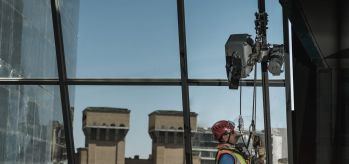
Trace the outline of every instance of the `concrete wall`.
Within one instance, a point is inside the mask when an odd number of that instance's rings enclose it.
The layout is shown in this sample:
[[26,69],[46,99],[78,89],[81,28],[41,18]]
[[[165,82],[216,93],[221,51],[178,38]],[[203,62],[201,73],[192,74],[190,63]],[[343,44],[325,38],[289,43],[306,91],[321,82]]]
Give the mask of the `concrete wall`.
[[283,137],[274,135],[273,137],[272,135],[272,155],[273,159],[272,159],[274,164],[277,164],[279,159],[283,158],[282,157],[282,138]]
[[125,142],[123,141],[119,141],[118,143],[114,143],[99,141],[95,141],[97,142],[90,143],[88,146],[88,158],[89,164],[102,164],[100,163],[107,164],[116,164],[114,163],[121,164],[125,164]]
[[154,156],[154,164],[164,164],[168,163],[175,164],[183,164],[184,162],[184,151],[183,147],[166,147],[163,145],[157,145],[155,149],[155,152],[156,156]]
[[79,148],[77,154],[77,159],[78,157],[77,161],[77,164],[88,164],[88,152],[87,148]]
[[115,146],[103,145],[99,145],[95,147],[95,153],[89,155],[94,156],[95,160],[95,164],[115,164],[116,160],[116,148]]
[[193,156],[192,158],[193,164],[201,164],[201,161],[199,157],[197,156]]
[[117,150],[116,154],[117,158],[116,156],[117,160],[117,164],[125,164],[125,142],[123,139],[121,142],[120,140],[117,144]]

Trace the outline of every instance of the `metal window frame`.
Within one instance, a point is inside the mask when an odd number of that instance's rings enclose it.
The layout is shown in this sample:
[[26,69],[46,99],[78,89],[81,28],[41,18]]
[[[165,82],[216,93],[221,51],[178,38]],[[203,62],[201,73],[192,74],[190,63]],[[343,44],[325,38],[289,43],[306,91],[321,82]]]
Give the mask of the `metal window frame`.
[[66,148],[68,160],[68,163],[75,164],[74,156],[75,152],[72,121],[73,120],[72,115],[70,102],[69,95],[68,85],[65,84],[65,81],[67,81],[67,72],[66,68],[63,38],[63,34],[61,21],[60,8],[59,0],[51,0],[51,9],[53,26],[55,42],[56,56],[57,62],[57,66],[59,81],[61,100],[62,110],[64,125],[65,134]]
[[181,74],[182,102],[183,111],[184,129],[184,137],[185,155],[185,159],[184,163],[192,163],[192,151],[191,134],[190,113],[189,95],[188,78],[187,57],[186,41],[185,24],[185,15],[184,0],[177,0],[177,4],[178,24],[179,46],[180,66]]
[[[52,17],[54,33],[56,52],[58,74],[58,78],[39,78],[35,79],[13,78],[0,78],[0,85],[59,85],[60,89],[61,102],[62,106],[62,112],[64,123],[68,162],[70,164],[75,164],[75,152],[72,123],[72,114],[70,110],[69,90],[68,89],[69,85],[108,85],[113,86],[117,85],[126,86],[181,86],[182,92],[183,115],[184,123],[184,127],[185,163],[192,164],[191,128],[190,123],[189,86],[228,86],[228,81],[224,79],[188,79],[187,56],[186,44],[185,23],[185,17],[184,0],[177,0],[178,27],[179,43],[179,50],[181,77],[180,79],[173,79],[135,78],[131,79],[119,78],[82,78],[68,79],[65,60],[63,36],[60,12],[59,0],[51,0]],[[288,137],[292,136],[292,121],[291,119],[289,99],[290,99],[289,72],[287,65],[289,65],[289,59],[286,57],[285,80],[270,80],[267,82],[270,87],[286,87],[286,101]],[[254,86],[254,81],[252,80],[240,80],[240,86]],[[288,32],[284,24],[284,39],[284,44],[288,46]],[[256,80],[256,86],[261,86],[267,81],[261,80]],[[289,149],[289,156],[293,157],[292,146]],[[284,23],[287,16],[283,13]],[[289,140],[288,144],[292,144],[292,137]]]
[[290,54],[289,45],[290,45],[289,40],[289,27],[288,22],[289,14],[287,10],[288,6],[288,0],[279,0],[280,5],[281,3],[282,9],[283,29],[283,38],[285,54],[285,86],[286,106],[286,111],[287,131],[287,138],[288,158],[288,162],[289,164],[293,164],[294,163],[293,142],[293,116],[292,105],[291,84],[290,58]]
[[[150,79],[144,78],[140,79],[136,78],[129,79],[121,78],[90,78],[86,79],[82,78],[71,78],[64,81],[60,81],[59,79],[29,79],[7,78],[0,78],[0,84],[3,85],[58,85],[62,84],[67,85],[111,85],[134,86],[181,86],[182,84],[181,79],[162,79],[148,78]],[[187,86],[228,86],[228,81],[225,79],[187,79]],[[286,81],[281,79],[279,80],[269,80],[269,86],[274,87],[285,87]],[[239,86],[243,86],[254,87],[254,80],[240,80]],[[256,80],[256,86],[262,86],[262,80]]]

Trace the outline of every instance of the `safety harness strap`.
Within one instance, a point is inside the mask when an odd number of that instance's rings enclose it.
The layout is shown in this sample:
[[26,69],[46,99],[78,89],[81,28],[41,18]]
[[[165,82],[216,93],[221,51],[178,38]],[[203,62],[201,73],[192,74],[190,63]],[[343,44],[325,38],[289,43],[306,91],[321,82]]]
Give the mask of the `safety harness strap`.
[[216,162],[214,163],[218,164],[219,160],[224,154],[228,154],[234,157],[235,161],[235,164],[249,164],[248,160],[245,159],[241,153],[242,152],[240,152],[234,148],[233,147],[229,147],[225,145],[220,145],[219,144],[218,149],[216,156]]

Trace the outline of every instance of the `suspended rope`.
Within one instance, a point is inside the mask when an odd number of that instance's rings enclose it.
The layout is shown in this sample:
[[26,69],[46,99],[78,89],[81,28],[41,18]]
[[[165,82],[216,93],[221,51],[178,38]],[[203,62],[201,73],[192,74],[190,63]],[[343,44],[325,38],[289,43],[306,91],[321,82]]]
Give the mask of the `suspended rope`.
[[238,126],[241,136],[242,134],[241,138],[244,146],[245,147],[248,154],[246,155],[250,156],[251,154],[246,143],[244,139],[243,132],[243,127],[244,125],[242,115],[242,87],[240,84],[240,110],[239,121],[238,119],[239,124]]
[[238,122],[239,123],[238,127],[240,132],[244,131],[243,130],[243,125],[242,110],[242,87],[240,84],[240,110]]
[[255,64],[254,80],[253,95],[253,101],[252,112],[251,123],[249,127],[249,136],[247,144],[247,148],[249,146],[251,139],[252,135],[255,135],[256,119],[256,86],[257,70],[257,64]]
[[251,122],[252,126],[252,131],[255,132],[256,120],[256,99],[257,101],[256,96],[256,86],[257,70],[257,64],[255,64],[254,80],[253,96],[253,103],[252,118]]

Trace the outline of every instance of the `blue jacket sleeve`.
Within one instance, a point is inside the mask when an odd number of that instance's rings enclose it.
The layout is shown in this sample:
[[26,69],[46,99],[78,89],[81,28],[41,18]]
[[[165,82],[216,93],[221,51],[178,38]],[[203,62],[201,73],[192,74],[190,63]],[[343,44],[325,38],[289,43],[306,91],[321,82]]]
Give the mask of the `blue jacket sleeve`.
[[233,156],[229,154],[224,154],[224,156],[223,154],[219,160],[219,164],[235,164],[235,160]]

